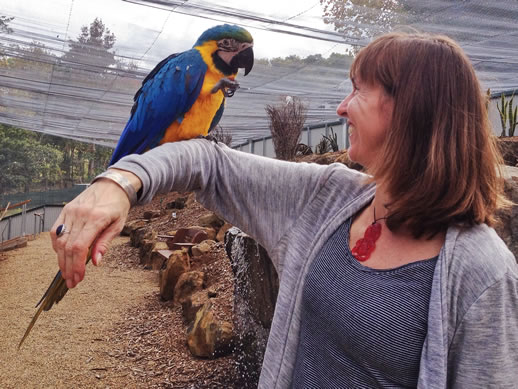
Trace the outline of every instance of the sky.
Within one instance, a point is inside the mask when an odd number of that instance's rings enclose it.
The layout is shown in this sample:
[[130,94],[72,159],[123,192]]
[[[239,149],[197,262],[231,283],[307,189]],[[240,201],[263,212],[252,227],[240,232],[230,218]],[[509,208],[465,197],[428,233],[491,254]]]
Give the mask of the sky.
[[[79,35],[81,26],[90,24],[95,17],[100,17],[108,28],[115,34],[117,41],[114,48],[119,55],[140,58],[146,56],[147,60],[160,59],[172,53],[189,49],[197,38],[205,29],[223,22],[237,23],[245,26],[254,35],[254,50],[256,58],[284,57],[293,54],[303,57],[313,54],[320,54],[325,57],[333,52],[344,53],[348,47],[346,44],[295,36],[288,34],[266,31],[255,27],[271,28],[276,26],[269,23],[260,23],[220,16],[213,16],[216,20],[191,16],[121,0],[27,0],[0,0],[1,14],[16,17],[10,26],[14,28],[33,29],[38,25],[42,33],[51,33],[60,39],[75,39]],[[322,20],[322,10],[319,0],[263,0],[259,1],[225,0],[214,2],[207,0],[192,0],[187,4],[215,5],[219,7],[228,7],[266,18],[333,32],[332,26],[324,24]],[[182,7],[177,7],[176,11],[182,11]],[[245,2],[246,8],[242,8]]]

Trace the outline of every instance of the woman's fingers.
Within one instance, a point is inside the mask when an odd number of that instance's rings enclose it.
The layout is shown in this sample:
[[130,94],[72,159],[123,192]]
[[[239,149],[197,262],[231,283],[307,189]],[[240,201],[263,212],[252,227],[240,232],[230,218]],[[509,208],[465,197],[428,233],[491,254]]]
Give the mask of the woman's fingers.
[[[53,247],[58,256],[58,262],[63,276],[69,288],[73,288],[84,278],[86,257],[90,246],[97,240],[93,251],[94,261],[99,254],[104,254],[109,241],[121,230],[130,207],[128,198],[124,191],[116,184],[108,180],[99,180],[83,192],[71,202],[65,206],[52,229],[51,235]],[[65,224],[66,232],[60,236],[55,235],[60,224]]]
[[107,250],[109,244],[111,240],[119,234],[123,227],[124,220],[119,221],[121,222],[113,223],[108,226],[96,240],[92,249],[92,260],[94,265],[98,266]]

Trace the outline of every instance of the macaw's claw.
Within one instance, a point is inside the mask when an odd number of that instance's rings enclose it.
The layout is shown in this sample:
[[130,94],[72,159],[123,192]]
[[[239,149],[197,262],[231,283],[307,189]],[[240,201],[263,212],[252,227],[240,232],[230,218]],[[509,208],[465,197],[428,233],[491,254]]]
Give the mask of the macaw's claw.
[[[47,311],[51,309],[53,305],[59,303],[64,296],[67,292],[68,288],[64,279],[60,271],[59,270],[48,288],[40,300],[36,305],[36,307],[40,306],[39,307],[32,319],[25,333],[18,346],[18,350],[24,341],[27,337],[31,331],[35,323],[42,311]],[[91,251],[90,249],[87,259],[86,263],[90,262],[91,256]]]
[[237,89],[241,88],[240,87],[239,83],[237,81],[229,79],[230,78],[222,78],[217,82],[211,90],[211,93],[215,93],[221,90],[226,97],[232,97]]

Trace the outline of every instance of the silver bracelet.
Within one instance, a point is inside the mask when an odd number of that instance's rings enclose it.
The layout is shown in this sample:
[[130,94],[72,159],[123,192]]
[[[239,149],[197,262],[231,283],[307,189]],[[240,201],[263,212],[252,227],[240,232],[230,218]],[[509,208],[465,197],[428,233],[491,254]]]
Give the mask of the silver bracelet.
[[105,171],[97,176],[93,179],[90,185],[97,181],[98,179],[102,178],[106,178],[113,181],[121,187],[125,192],[130,202],[130,206],[136,205],[137,201],[137,196],[136,192],[134,188],[131,184],[128,179],[121,174],[113,171]]

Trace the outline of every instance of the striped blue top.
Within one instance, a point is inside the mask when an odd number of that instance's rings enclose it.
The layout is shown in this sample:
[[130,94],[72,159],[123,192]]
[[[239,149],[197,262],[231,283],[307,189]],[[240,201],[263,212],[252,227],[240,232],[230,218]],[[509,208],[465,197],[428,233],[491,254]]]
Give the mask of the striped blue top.
[[310,266],[303,289],[301,327],[293,379],[293,388],[404,388],[417,386],[421,352],[427,332],[427,318],[433,275],[437,257],[408,264],[397,268],[385,270],[372,269],[364,266],[353,257],[349,248],[350,219],[334,232]]

